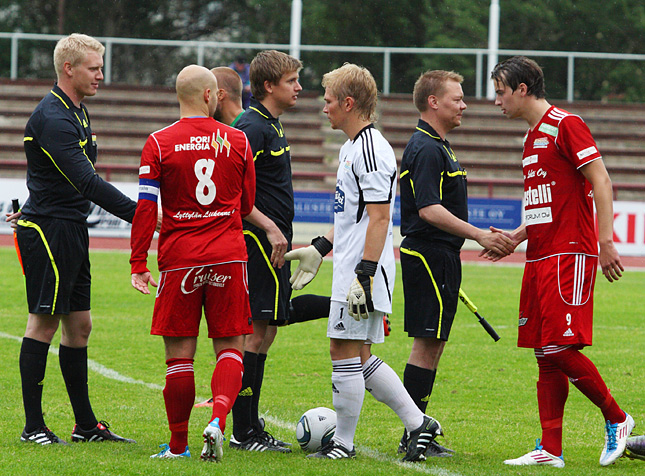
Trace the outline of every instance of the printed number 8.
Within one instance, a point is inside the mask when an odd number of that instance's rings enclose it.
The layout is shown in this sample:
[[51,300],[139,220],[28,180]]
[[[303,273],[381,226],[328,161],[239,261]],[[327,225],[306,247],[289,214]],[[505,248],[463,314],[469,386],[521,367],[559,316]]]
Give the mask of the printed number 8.
[[216,194],[216,187],[214,183],[211,179],[214,169],[215,162],[211,159],[199,159],[195,164],[194,170],[198,183],[196,187],[196,197],[199,203],[203,205],[209,205],[214,201]]

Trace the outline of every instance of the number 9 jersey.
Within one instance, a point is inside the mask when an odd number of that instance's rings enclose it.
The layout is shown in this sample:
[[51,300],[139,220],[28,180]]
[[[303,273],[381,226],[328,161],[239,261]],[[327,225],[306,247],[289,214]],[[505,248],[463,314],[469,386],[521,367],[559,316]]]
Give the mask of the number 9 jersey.
[[139,174],[139,196],[131,234],[131,273],[147,272],[147,253],[157,221],[158,200],[163,211],[159,242],[158,262],[160,271],[248,260],[242,230],[242,219],[252,210],[255,197],[255,173],[251,148],[243,132],[206,117],[187,117],[150,135],[143,149]]

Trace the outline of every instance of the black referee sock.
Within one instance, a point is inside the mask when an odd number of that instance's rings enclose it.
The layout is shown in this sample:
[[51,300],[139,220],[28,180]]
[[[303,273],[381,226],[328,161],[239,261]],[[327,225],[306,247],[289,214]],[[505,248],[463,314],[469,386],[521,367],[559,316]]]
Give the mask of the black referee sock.
[[414,402],[421,411],[425,413],[432,391],[437,371],[423,368],[407,363],[404,372],[404,385]]
[[88,388],[88,380],[87,347],[77,348],[68,347],[61,344],[59,347],[59,359],[61,370],[75,417],[75,422],[84,430],[89,430],[95,427],[98,423],[93,412],[89,399]]
[[245,351],[243,359],[244,370],[241,389],[232,408],[233,422],[233,433],[236,439],[241,442],[248,439],[252,430],[251,409],[254,390],[253,388],[255,379],[258,357],[257,353]]
[[329,316],[330,306],[330,297],[309,294],[305,294],[291,299],[289,309],[289,324],[325,318]]
[[38,341],[30,338],[24,337],[21,346],[19,360],[19,365],[21,377],[23,402],[26,420],[25,429],[28,433],[45,426],[42,410],[42,396],[49,344]]
[[253,391],[251,407],[251,420],[257,431],[262,431],[259,421],[259,401],[264,374],[265,364],[267,358],[267,354],[258,353],[257,356],[256,372],[253,387]]

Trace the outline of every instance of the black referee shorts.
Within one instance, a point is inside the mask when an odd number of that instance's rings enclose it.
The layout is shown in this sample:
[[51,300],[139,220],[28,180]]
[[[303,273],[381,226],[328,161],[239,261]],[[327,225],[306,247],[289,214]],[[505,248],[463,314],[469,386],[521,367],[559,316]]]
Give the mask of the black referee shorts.
[[279,269],[273,267],[270,262],[272,248],[264,232],[260,232],[249,230],[244,230],[248,256],[248,262],[247,266],[248,272],[249,296],[252,318],[254,320],[268,320],[270,325],[282,325],[289,317],[289,304],[292,289],[289,280],[291,276],[290,269],[290,262],[286,261],[283,267]]
[[404,329],[410,337],[430,337],[447,341],[450,333],[456,311],[461,280],[461,264],[459,252],[414,238],[405,238],[400,246],[400,255],[405,304],[404,305]]
[[35,218],[23,216],[18,222],[17,237],[25,275],[27,300],[30,313],[43,314],[68,314],[72,311],[84,311],[90,309],[91,278],[89,256],[89,239],[86,225],[66,220],[39,217]]

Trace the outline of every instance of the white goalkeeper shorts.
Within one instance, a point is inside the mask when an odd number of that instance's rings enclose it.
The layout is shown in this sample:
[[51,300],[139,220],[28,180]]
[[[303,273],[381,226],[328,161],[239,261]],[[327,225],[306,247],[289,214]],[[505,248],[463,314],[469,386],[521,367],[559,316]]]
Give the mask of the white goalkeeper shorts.
[[384,342],[384,327],[383,320],[384,312],[380,311],[369,312],[369,319],[361,319],[358,321],[348,314],[348,305],[346,301],[342,302],[332,300],[331,303],[328,321],[327,337],[336,339],[351,340],[363,340],[367,344],[378,344]]

